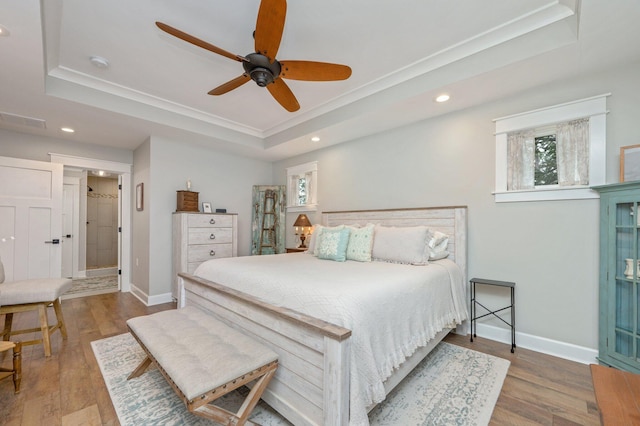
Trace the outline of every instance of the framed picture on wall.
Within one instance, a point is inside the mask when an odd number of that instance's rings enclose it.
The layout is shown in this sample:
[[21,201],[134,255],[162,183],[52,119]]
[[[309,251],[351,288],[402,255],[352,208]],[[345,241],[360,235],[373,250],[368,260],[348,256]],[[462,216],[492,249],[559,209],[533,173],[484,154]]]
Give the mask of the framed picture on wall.
[[620,148],[620,182],[627,182],[640,180],[640,144],[635,145],[624,146]]
[[143,194],[143,183],[139,183],[136,187],[136,210],[139,211],[143,211],[144,207]]
[[204,214],[205,213],[212,213],[212,207],[210,202],[203,202],[202,204]]

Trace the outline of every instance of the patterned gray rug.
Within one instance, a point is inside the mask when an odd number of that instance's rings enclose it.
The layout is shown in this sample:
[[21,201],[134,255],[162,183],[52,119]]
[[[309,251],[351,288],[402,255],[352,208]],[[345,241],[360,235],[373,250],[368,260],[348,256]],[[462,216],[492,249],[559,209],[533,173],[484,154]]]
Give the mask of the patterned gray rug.
[[[442,342],[439,344],[393,392],[369,414],[371,425],[387,426],[398,425],[406,426],[415,425],[488,425],[509,367],[509,361]],[[144,353],[132,336],[127,333],[91,343],[121,425],[214,425],[215,423],[191,414],[157,370],[153,369],[136,379],[127,382],[126,378],[144,357]],[[262,400],[252,414],[251,420],[264,426],[289,425],[287,421],[281,417]],[[232,393],[216,401],[217,405],[236,412],[243,398]]]
[[104,275],[106,276],[101,276],[73,279],[72,282],[72,288],[67,291],[62,297],[64,299],[100,294],[118,291],[118,275]]

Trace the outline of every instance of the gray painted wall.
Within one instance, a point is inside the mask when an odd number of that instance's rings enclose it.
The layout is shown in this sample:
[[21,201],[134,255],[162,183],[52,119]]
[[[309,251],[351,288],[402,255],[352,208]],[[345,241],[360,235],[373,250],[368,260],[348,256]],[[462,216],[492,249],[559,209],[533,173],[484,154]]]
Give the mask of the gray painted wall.
[[[238,213],[238,252],[240,256],[250,254],[251,236],[251,198],[253,185],[262,184],[269,184],[272,176],[272,163],[218,152],[198,146],[152,137],[149,143],[148,179],[145,183],[145,212],[149,208],[148,227],[148,248],[141,244],[141,250],[147,249],[149,253],[148,295],[153,296],[170,292],[172,272],[172,213],[176,211],[177,203],[176,191],[186,189],[186,182],[189,178],[192,183],[191,191],[199,192],[200,210],[202,201],[211,202],[213,209],[226,208],[228,213]],[[138,165],[138,151],[145,146],[136,150],[136,160],[134,164],[134,186],[138,183],[137,178],[138,170],[148,166],[143,157]],[[133,258],[134,266],[138,250],[134,249]],[[134,239],[139,237],[136,231]],[[134,210],[134,225],[136,215]]]
[[[507,99],[439,117],[274,163],[274,183],[285,183],[286,167],[315,160],[319,162],[319,211],[314,215],[318,223],[320,211],[459,205],[467,205],[469,209],[469,276],[517,282],[517,332],[597,349],[598,297],[598,200],[583,200],[495,204],[493,199],[495,160],[494,118],[610,92],[607,128],[607,182],[618,182],[619,146],[640,143],[640,128],[636,125],[640,112],[640,64],[545,86]],[[504,294],[484,288],[488,303],[504,301]],[[287,214],[289,247],[295,244],[290,228],[297,214]],[[454,93],[452,101],[464,97],[464,93]],[[502,326],[496,319],[487,324]]]
[[82,142],[75,142],[67,140],[56,139],[29,134],[0,129],[0,155],[2,156],[50,162],[50,158],[49,153],[53,153],[81,157],[111,161],[130,164],[133,164],[133,152],[129,150],[108,147]]

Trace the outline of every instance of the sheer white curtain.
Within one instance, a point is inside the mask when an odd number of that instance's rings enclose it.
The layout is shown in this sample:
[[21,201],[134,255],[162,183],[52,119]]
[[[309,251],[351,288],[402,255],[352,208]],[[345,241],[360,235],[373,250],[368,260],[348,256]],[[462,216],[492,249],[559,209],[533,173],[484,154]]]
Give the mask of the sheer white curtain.
[[558,125],[556,137],[558,172],[558,186],[589,185],[589,119],[586,118],[565,123]]
[[507,153],[508,157],[507,184],[507,190],[511,190],[534,189],[535,159],[535,134],[534,130],[527,130],[523,131],[507,133]]

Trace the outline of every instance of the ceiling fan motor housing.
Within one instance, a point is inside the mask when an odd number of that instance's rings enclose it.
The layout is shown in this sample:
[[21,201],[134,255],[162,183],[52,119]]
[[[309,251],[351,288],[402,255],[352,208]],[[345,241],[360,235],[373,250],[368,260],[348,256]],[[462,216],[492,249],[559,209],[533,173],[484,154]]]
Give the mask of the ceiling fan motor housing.
[[247,61],[243,61],[243,67],[245,71],[258,86],[264,87],[271,83],[280,75],[281,69],[280,63],[275,59],[272,64],[266,56],[258,53],[252,53],[246,56]]

